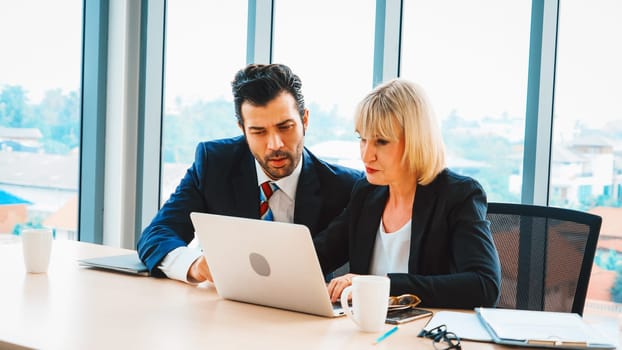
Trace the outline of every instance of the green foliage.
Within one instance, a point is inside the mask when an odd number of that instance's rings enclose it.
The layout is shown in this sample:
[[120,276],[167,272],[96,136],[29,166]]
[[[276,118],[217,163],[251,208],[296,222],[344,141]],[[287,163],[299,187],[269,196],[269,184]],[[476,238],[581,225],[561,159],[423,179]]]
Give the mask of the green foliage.
[[217,100],[213,101],[199,101],[187,106],[178,106],[179,113],[175,114],[168,114],[164,116],[163,129],[163,142],[164,162],[170,162],[192,163],[194,157],[195,149],[198,143],[202,141],[230,137],[241,134],[234,113],[233,103],[223,100]]
[[8,127],[25,127],[29,122],[28,118],[29,112],[28,103],[25,90],[20,86],[12,86],[10,85],[5,87],[0,93],[0,125]]
[[305,138],[305,145],[309,146],[331,140],[356,141],[356,135],[354,131],[354,124],[352,120],[348,119],[344,116],[338,114],[336,106],[328,111],[323,110],[319,105],[312,103],[308,105],[310,111],[309,126]]
[[618,202],[616,199],[609,195],[601,194],[596,198],[595,202],[595,206],[616,207],[620,207],[622,204],[622,202]]
[[610,291],[612,301],[618,303],[622,303],[622,268],[618,268],[616,271],[616,278],[614,283]]
[[609,271],[618,270],[622,268],[622,261],[620,256],[618,252],[612,249],[598,249],[595,255],[594,262],[597,266],[601,268]]
[[506,138],[492,134],[486,135],[476,132],[482,129],[476,121],[466,121],[453,112],[443,123],[442,132],[446,147],[452,151],[454,156],[469,160],[482,162],[486,166],[479,169],[476,174],[469,174],[478,180],[486,190],[489,201],[506,202],[520,202],[519,195],[510,192],[509,180],[512,175],[518,173],[521,160],[517,155],[517,146]]
[[[25,90],[19,86],[5,86],[0,93],[0,126],[30,128],[38,128],[44,137],[40,140],[44,150],[49,153],[65,154],[80,145],[79,95],[76,91],[64,95],[60,89],[48,90],[39,104],[30,104]],[[473,130],[480,130],[478,122],[463,119],[453,111],[443,124],[443,135],[448,147],[459,157],[469,160],[485,163],[485,167],[474,169],[475,174],[468,174],[480,181],[486,190],[490,201],[519,202],[518,196],[509,192],[509,180],[511,175],[517,173],[520,166],[520,156],[513,156],[520,152],[520,147],[503,137],[492,135],[472,134]],[[176,112],[166,114],[163,119],[163,157],[165,162],[189,163],[193,161],[196,145],[201,141],[231,137],[241,134],[234,113],[233,102],[222,99],[210,101],[200,100],[190,104],[184,104],[180,101],[172,108]],[[312,103],[308,105],[310,112],[309,126],[305,138],[305,145],[310,146],[329,140],[356,141],[352,120],[347,116],[340,115],[336,107],[328,108]],[[600,198],[599,202],[608,203],[608,199]]]
[[[448,148],[459,153],[455,155],[469,160],[484,162],[487,166],[480,169],[473,176],[482,183],[491,201],[519,202],[520,198],[515,194],[509,192],[509,179],[512,174],[516,174],[520,166],[520,157],[512,157],[517,151],[517,146],[505,138],[493,135],[482,136],[467,133],[463,130],[478,130],[476,121],[464,120],[454,112],[446,120],[442,129]],[[176,112],[165,114],[163,121],[163,154],[164,162],[189,163],[193,161],[196,145],[201,141],[231,137],[241,134],[234,113],[233,102],[222,99],[210,101],[199,100],[190,104],[184,104],[180,101],[172,108]],[[70,113],[77,113],[77,95],[63,96],[59,90],[53,90],[48,93],[40,105],[32,108],[47,122],[38,124],[45,136],[44,145],[47,152],[63,153],[78,145],[79,139],[79,125],[72,121],[79,119]],[[305,138],[305,145],[310,146],[329,140],[356,141],[352,121],[346,116],[340,115],[336,107],[328,108],[312,103],[308,105],[310,112],[309,126]]]
[[594,263],[599,267],[606,270],[611,271],[615,271],[616,275],[614,283],[610,290],[611,300],[617,303],[622,303],[622,257],[620,253],[613,249],[598,249],[595,256]]
[[12,233],[13,235],[17,235],[19,236],[24,229],[33,228],[42,228],[43,226],[41,217],[33,217],[28,221],[24,223],[19,223],[14,226]]
[[47,153],[64,154],[79,146],[80,139],[79,99],[76,91],[64,95],[60,89],[48,90],[39,104],[30,104],[26,96],[26,91],[20,86],[5,86],[0,93],[0,126],[15,128],[37,128],[42,134],[41,144]]
[[[196,145],[202,141],[231,137],[241,134],[234,112],[233,103],[225,100],[216,100],[214,101],[198,101],[189,105],[176,105],[178,113],[165,115],[164,120],[163,149],[165,162],[174,162],[189,163],[193,162]],[[310,145],[329,140],[355,140],[352,121],[344,121],[344,118],[337,113],[335,107],[327,112],[322,110],[319,105],[311,104],[308,107],[311,112],[308,131],[305,136],[305,144]]]
[[[47,91],[41,103],[36,107],[36,111],[40,118],[46,121],[45,125],[40,125],[39,127],[44,136],[43,144],[47,151],[52,152],[55,148],[64,153],[79,146],[80,138],[80,125],[78,104],[79,104],[77,92],[71,92],[68,96],[63,95],[59,89]],[[67,147],[58,147],[54,143],[61,143]]]

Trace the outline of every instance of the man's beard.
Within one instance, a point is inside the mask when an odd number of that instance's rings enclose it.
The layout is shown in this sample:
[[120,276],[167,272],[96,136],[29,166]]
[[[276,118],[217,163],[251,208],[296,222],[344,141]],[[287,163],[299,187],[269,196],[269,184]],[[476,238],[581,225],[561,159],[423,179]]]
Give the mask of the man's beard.
[[[276,150],[263,158],[256,157],[261,166],[263,170],[270,178],[275,179],[279,179],[291,175],[295,169],[298,164],[297,162],[301,157],[302,149],[302,145],[299,146],[300,151],[298,157],[295,157],[295,155],[289,152]],[[274,159],[287,160],[286,165],[277,168],[270,165],[270,161]]]

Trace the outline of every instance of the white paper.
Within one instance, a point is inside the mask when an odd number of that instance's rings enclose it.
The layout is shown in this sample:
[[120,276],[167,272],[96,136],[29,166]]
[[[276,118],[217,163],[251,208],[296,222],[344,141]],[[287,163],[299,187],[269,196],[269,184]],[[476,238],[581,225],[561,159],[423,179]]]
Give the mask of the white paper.
[[[576,347],[587,347],[594,345],[601,345],[605,347],[609,345],[596,330],[584,321],[578,314],[572,313],[502,309],[486,308],[476,308],[476,312],[481,316],[482,322],[486,322],[491,330],[495,333],[498,341],[545,341],[560,342],[555,346],[563,346],[563,344],[577,343]],[[586,344],[582,346],[578,343]]]
[[470,312],[471,313],[448,311],[437,311],[424,328],[426,330],[430,330],[440,325],[445,324],[448,332],[452,332],[462,339],[492,342],[492,338],[488,333],[481,323],[477,314]]
[[[585,321],[578,314],[487,308],[476,308],[476,312],[437,311],[424,328],[428,331],[440,325],[445,324],[448,332],[452,332],[462,339],[475,341],[494,342],[533,347],[533,344],[528,344],[527,339],[536,340],[540,339],[547,340],[562,340],[566,342],[557,345],[551,344],[552,348],[578,349],[587,348],[609,349],[616,347],[609,340],[603,337],[601,333]],[[482,313],[498,334],[496,338],[486,329],[478,313]],[[570,345],[568,341],[577,341],[578,343]]]

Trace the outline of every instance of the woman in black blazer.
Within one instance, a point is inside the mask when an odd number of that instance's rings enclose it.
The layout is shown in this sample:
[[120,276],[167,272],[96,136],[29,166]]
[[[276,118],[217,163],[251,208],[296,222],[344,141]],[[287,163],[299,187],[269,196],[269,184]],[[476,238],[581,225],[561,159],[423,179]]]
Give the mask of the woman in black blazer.
[[366,178],[356,184],[348,207],[314,241],[323,272],[329,272],[349,261],[350,273],[331,280],[327,287],[334,302],[339,298],[342,290],[351,284],[351,278],[358,274],[387,275],[391,281],[391,296],[412,293],[422,298],[421,306],[471,309],[478,306],[494,306],[498,300],[500,288],[500,263],[486,217],[487,203],[485,191],[476,180],[457,174],[446,168],[444,146],[440,132],[428,101],[420,87],[403,79],[395,79],[377,87],[360,102],[355,115],[355,128],[360,137],[360,153],[365,166]]

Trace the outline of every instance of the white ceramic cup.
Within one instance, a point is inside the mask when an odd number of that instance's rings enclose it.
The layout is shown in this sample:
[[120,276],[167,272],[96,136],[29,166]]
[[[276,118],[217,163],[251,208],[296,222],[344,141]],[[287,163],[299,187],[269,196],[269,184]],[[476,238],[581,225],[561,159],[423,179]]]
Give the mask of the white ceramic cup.
[[[355,322],[362,331],[367,332],[378,332],[382,330],[384,326],[388,308],[388,301],[390,290],[390,281],[388,277],[384,276],[363,275],[353,277],[351,286],[346,287],[342,292],[341,297],[341,304],[346,315]],[[348,299],[350,292],[352,295],[352,307],[350,308],[348,304]]]
[[21,231],[24,262],[27,272],[32,273],[46,273],[48,268],[52,246],[53,238],[52,230],[47,228],[40,228],[36,229],[25,229]]

